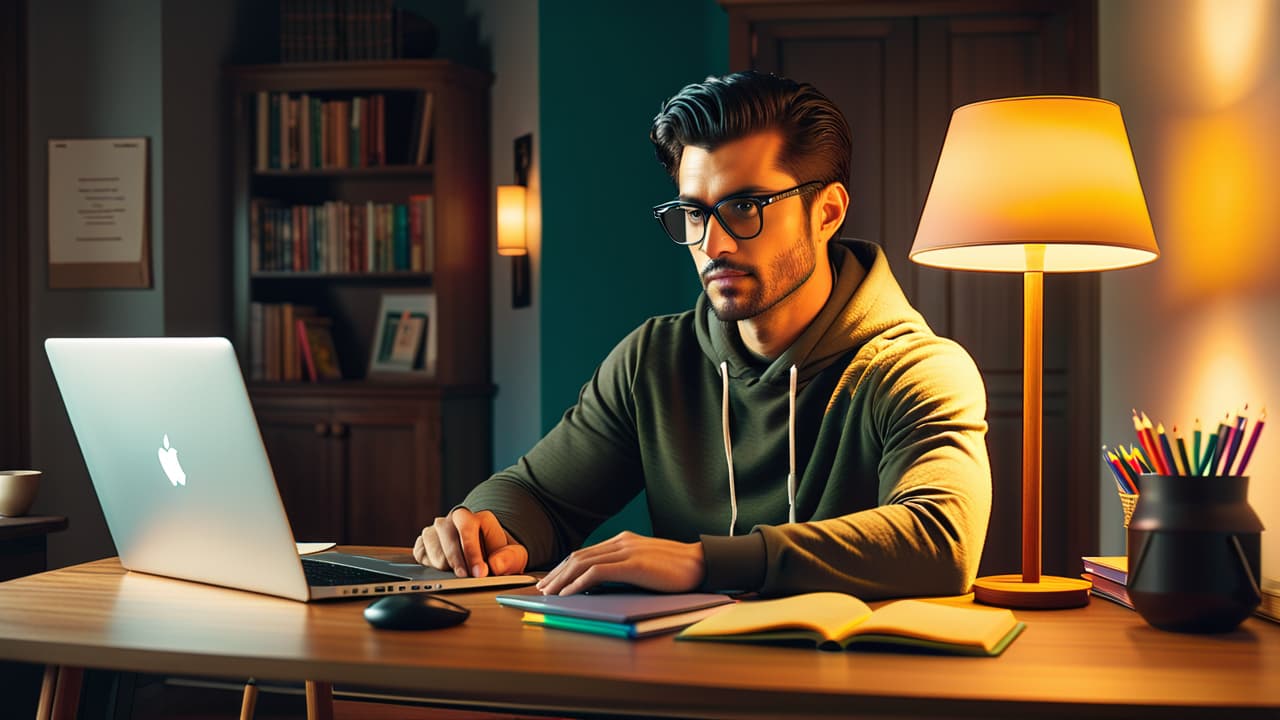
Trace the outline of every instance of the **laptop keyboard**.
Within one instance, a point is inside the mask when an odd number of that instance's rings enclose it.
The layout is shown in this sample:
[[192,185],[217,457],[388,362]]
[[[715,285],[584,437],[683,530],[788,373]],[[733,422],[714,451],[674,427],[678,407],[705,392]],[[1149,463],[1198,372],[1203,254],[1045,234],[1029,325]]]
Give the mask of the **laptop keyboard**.
[[336,586],[403,581],[405,577],[305,558],[301,558],[302,563],[308,584],[312,586]]

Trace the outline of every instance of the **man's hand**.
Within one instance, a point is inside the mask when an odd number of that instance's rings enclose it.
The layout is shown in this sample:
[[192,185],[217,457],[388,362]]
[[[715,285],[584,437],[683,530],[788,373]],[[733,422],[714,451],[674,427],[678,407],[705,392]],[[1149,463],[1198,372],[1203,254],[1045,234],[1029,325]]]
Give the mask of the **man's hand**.
[[475,514],[465,508],[457,508],[444,517],[437,517],[433,524],[424,528],[415,542],[413,556],[418,563],[442,570],[452,570],[458,577],[517,574],[523,572],[528,562],[528,551],[507,533],[492,512],[485,510]]
[[604,582],[622,582],[661,592],[686,592],[694,590],[702,583],[705,573],[704,553],[700,542],[685,543],[642,536],[631,532],[624,532],[592,546],[576,550],[537,583],[537,588],[545,595],[577,593]]

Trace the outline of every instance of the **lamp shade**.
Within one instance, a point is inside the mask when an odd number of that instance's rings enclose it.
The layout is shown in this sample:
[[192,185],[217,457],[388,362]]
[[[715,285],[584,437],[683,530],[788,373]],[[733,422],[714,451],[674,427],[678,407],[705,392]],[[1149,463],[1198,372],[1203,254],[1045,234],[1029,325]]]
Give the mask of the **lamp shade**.
[[526,187],[518,185],[499,185],[497,189],[496,203],[497,207],[497,251],[499,255],[510,256],[526,255],[528,251],[526,240]]
[[1106,100],[1066,96],[1039,96],[991,100],[963,106],[954,111],[909,258],[918,263],[942,268],[1011,272],[1068,272],[1104,270],[1135,266],[1156,260],[1159,253],[1119,107]]

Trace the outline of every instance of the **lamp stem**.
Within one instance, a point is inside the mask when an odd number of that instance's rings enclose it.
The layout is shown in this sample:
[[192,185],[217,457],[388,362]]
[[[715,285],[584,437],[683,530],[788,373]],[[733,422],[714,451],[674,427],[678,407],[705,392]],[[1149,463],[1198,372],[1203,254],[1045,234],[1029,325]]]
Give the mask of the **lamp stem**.
[[1022,548],[1022,582],[1027,583],[1039,583],[1041,578],[1041,513],[1042,457],[1043,285],[1043,272],[1038,270],[1024,271],[1024,344],[1023,367]]

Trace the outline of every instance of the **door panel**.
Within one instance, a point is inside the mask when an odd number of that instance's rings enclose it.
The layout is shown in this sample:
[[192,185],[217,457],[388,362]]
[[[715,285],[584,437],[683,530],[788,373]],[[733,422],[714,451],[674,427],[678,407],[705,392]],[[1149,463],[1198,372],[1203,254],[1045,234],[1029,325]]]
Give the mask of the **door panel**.
[[[747,58],[733,58],[735,68],[744,65],[814,83],[848,116],[854,136],[850,215],[842,235],[879,241],[908,297],[939,334],[956,339],[972,353],[987,384],[994,499],[992,519],[982,565],[983,574],[1019,571],[1021,534],[1022,278],[1016,275],[946,271],[916,265],[907,258],[953,109],[982,99],[1033,94],[1096,94],[1095,8],[1092,2],[916,2],[801,5],[723,0],[730,12],[730,31],[749,35],[730,39],[735,53],[755,51]],[[1046,276],[1044,314],[1043,568],[1048,573],[1072,575],[1079,571],[1079,557],[1097,548],[1097,462],[1097,425],[1097,281],[1092,275]]]

